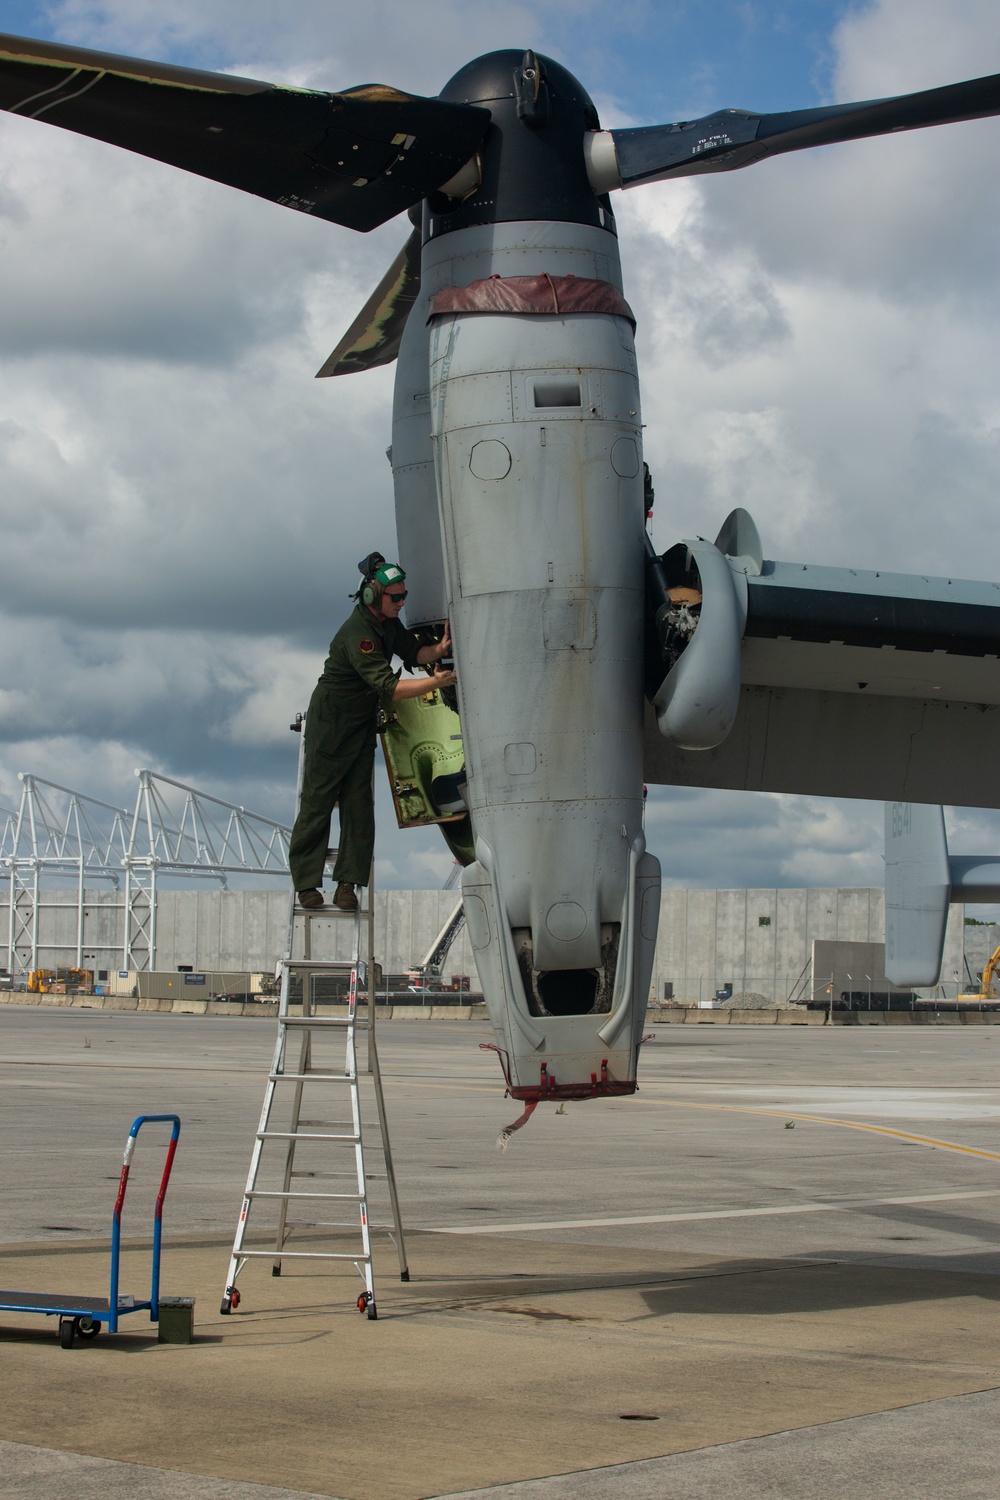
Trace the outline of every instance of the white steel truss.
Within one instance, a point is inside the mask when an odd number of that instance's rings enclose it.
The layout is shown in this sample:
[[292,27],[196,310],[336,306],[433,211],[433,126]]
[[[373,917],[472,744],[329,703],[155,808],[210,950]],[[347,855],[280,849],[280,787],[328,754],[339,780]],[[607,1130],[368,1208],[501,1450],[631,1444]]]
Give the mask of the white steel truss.
[[110,880],[117,886],[127,845],[128,811],[27,773],[19,773],[22,790],[19,809],[2,860],[9,873],[8,969],[19,978],[40,966],[39,918],[42,875],[73,879],[76,887],[76,967],[83,967],[85,880]]
[[0,806],[0,861],[4,860],[7,855],[13,853],[15,841],[18,814],[5,807]]
[[8,856],[13,854],[15,843],[18,814],[7,808],[0,805],[0,881],[6,882],[9,888],[11,880],[11,872],[6,862]]
[[228,875],[288,875],[287,851],[290,828],[147,769],[141,769],[133,813],[31,774],[21,772],[22,794],[18,814],[0,812],[0,860],[9,878],[8,968],[18,978],[41,966],[40,955],[47,945],[40,942],[41,885],[44,877],[76,880],[76,966],[83,967],[85,945],[85,887],[87,880],[110,880],[117,889],[123,883],[124,929],[120,962],[128,970],[153,969],[156,955],[156,900],[158,875],[216,879],[225,886]]

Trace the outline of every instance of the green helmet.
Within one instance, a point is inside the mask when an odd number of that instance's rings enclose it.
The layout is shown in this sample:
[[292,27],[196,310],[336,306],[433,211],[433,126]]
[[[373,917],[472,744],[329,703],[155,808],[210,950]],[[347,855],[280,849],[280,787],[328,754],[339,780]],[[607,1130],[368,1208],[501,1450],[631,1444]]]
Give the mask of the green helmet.
[[374,581],[380,588],[384,588],[390,584],[405,581],[406,573],[397,564],[384,564],[377,569],[374,575]]

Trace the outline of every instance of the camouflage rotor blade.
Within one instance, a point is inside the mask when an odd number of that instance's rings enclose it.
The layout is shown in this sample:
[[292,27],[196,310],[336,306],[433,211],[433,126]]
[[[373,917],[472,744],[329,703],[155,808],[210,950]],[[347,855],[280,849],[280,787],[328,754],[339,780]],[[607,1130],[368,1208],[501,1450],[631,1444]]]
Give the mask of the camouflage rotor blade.
[[0,108],[23,117],[40,119],[357,230],[368,231],[416,203],[445,182],[473,155],[490,120],[489,112],[474,107],[412,96],[385,85],[370,84],[335,93],[293,88],[0,34]]
[[993,116],[1000,113],[1000,74],[930,90],[881,100],[764,115],[738,109],[723,110],[694,122],[612,130],[622,187],[670,178],[733,170],[785,152],[861,138]]
[[421,241],[420,233],[415,230],[332,353],[317,373],[317,378],[360,372],[391,363],[397,357],[405,324],[419,292]]

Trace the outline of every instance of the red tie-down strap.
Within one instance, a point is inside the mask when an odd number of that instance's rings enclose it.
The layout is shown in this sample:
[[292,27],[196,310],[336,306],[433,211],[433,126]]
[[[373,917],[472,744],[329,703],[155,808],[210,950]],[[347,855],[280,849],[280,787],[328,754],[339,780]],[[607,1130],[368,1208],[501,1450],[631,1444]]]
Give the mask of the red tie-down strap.
[[449,286],[437,293],[431,301],[429,318],[454,313],[506,313],[556,316],[580,314],[601,314],[626,318],[635,329],[635,316],[621,292],[611,284],[601,280],[543,273],[535,276],[491,277],[475,281],[465,287]]
[[[537,1099],[528,1104],[520,1117],[502,1130],[497,1142],[497,1149],[505,1151],[512,1135],[526,1124],[537,1106]],[[495,1052],[499,1058],[507,1086],[506,1094],[511,1094],[509,1063],[509,1057],[502,1049],[493,1043],[479,1043],[480,1050],[489,1050]]]
[[527,1104],[522,1114],[513,1122],[502,1130],[496,1144],[498,1150],[505,1151],[512,1135],[526,1124],[537,1107],[537,1099]]

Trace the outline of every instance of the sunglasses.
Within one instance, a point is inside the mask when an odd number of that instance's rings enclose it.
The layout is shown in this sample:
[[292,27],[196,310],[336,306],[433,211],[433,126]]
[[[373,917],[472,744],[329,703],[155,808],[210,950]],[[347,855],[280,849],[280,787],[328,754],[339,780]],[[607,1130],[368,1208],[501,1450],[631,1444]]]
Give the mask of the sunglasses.
[[408,591],[402,591],[400,592],[386,592],[385,597],[390,601],[394,603],[399,603],[404,602],[408,595]]

